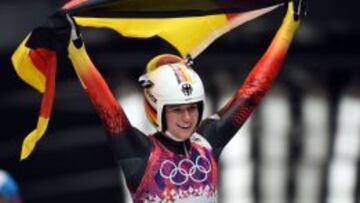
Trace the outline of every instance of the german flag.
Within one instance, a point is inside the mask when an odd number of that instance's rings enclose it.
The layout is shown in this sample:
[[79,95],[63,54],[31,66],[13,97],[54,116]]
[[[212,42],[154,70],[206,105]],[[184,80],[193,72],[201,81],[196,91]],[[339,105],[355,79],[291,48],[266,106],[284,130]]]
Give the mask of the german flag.
[[180,17],[191,16],[189,17],[200,16],[204,16],[216,14],[231,13],[237,13],[255,10],[287,2],[288,0],[232,0],[200,0],[196,1],[192,0],[133,0],[129,1],[119,0],[69,0],[61,9],[73,16],[90,17],[113,18],[122,18],[126,17],[135,18],[159,18]]
[[48,49],[41,48],[31,49],[25,46],[25,42],[28,40],[28,36],[21,44],[15,52],[12,57],[12,62],[14,66],[15,70],[19,77],[41,93],[43,94],[40,110],[40,114],[38,120],[36,128],[32,132],[28,134],[23,142],[21,153],[21,160],[27,158],[33,150],[37,142],[42,136],[45,132],[47,128],[53,104],[55,92],[55,82],[57,63],[56,52]]
[[[215,40],[232,29],[244,23],[271,11],[289,0],[203,0],[199,1],[187,0],[133,0],[129,1],[119,0],[72,0],[67,3],[56,12],[63,12],[68,14],[73,17],[78,25],[97,28],[109,28],[114,30],[126,37],[139,38],[147,38],[158,36],[173,45],[183,57],[188,57],[195,58],[211,44]],[[54,99],[55,80],[57,59],[56,58],[56,51],[45,47],[40,47],[36,48],[27,46],[28,36],[39,39],[42,36],[31,36],[36,33],[32,31],[20,45],[12,56],[12,60],[15,70],[20,78],[44,95],[42,101],[38,122],[36,127],[24,140],[21,153],[21,159],[28,157],[33,150],[36,144],[44,134],[48,125],[49,120]]]
[[111,29],[126,37],[141,38],[148,38],[158,36],[167,41],[171,44],[180,52],[183,57],[188,57],[195,58],[215,40],[219,37],[242,24],[271,11],[286,1],[276,0],[268,1],[262,0],[258,1],[244,0],[223,1],[205,0],[198,1],[186,0],[134,0],[130,2],[121,1],[97,0],[73,0],[64,5],[62,9],[74,16],[77,24],[81,26]]

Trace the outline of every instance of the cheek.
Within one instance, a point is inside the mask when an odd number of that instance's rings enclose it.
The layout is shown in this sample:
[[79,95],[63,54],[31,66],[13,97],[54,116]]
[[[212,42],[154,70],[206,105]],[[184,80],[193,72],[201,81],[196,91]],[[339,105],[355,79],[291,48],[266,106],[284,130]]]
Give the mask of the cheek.
[[192,117],[195,118],[193,119],[197,121],[199,118],[199,111],[197,110],[193,112]]
[[168,127],[172,127],[170,126],[175,123],[175,116],[173,114],[166,112],[165,115],[165,119],[167,120],[165,120]]

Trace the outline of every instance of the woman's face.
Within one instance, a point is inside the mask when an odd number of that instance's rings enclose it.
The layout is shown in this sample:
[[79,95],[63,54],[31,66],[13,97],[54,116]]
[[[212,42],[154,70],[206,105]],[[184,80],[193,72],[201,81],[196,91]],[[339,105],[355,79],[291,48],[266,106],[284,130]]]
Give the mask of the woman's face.
[[185,140],[189,138],[195,130],[199,117],[199,111],[198,106],[195,102],[191,104],[187,104],[171,105],[165,106],[165,117],[167,126],[167,130],[176,138],[180,140]]

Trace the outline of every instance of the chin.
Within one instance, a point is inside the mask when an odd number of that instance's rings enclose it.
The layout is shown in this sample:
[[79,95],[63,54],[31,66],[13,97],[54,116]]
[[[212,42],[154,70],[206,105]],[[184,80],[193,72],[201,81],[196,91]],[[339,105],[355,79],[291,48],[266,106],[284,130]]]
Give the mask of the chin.
[[181,139],[185,140],[191,137],[191,136],[193,132],[194,131],[187,131],[189,132],[185,132],[179,133],[177,137]]
[[191,137],[192,134],[190,134],[192,133],[181,136],[181,139],[185,140]]

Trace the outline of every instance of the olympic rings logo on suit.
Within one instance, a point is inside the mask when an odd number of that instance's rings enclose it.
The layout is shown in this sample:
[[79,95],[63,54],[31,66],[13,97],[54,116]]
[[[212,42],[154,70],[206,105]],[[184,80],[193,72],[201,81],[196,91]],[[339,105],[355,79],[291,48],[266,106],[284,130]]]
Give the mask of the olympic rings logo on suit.
[[[161,164],[159,172],[160,172],[161,177],[166,178],[164,179],[169,179],[172,184],[179,186],[184,184],[190,179],[195,182],[198,183],[204,182],[208,177],[208,175],[211,171],[211,163],[207,157],[199,155],[195,160],[195,163],[191,160],[187,158],[183,159],[177,164],[173,163],[175,162],[171,160],[164,160]],[[203,163],[205,164],[201,164],[201,160]],[[190,167],[186,167],[187,164]],[[198,177],[196,175],[197,173]]]

